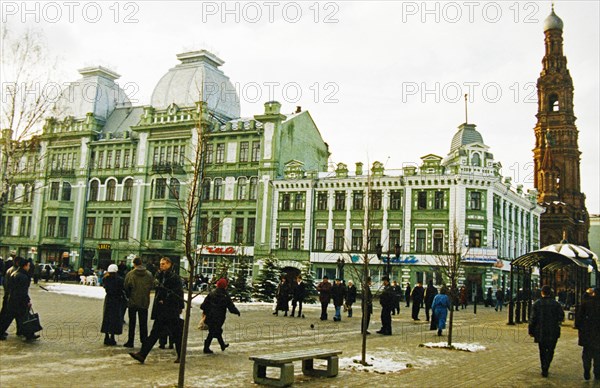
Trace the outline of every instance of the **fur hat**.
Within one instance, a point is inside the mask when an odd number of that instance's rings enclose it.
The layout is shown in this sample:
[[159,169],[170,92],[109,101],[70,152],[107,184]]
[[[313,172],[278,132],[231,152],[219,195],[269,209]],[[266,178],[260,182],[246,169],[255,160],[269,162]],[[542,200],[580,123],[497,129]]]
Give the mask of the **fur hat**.
[[115,264],[110,264],[108,267],[107,272],[112,273],[117,273],[118,271],[118,266]]
[[226,289],[228,285],[228,283],[227,279],[223,278],[220,278],[216,283],[216,287],[219,288]]

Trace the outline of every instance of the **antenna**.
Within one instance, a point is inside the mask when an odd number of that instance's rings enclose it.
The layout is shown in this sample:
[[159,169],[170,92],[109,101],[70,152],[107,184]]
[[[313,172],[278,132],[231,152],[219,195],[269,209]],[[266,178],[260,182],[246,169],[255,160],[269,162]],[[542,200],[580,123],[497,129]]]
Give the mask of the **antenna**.
[[465,101],[465,124],[468,124],[468,117],[467,100],[468,94],[466,94],[464,95]]

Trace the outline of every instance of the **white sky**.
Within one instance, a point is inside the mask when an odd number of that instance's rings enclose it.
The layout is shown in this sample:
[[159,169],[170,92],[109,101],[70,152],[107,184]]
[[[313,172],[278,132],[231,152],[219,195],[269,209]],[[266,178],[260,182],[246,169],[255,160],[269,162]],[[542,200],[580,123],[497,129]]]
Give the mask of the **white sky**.
[[[463,95],[471,91],[468,122],[475,123],[496,158],[504,166],[503,175],[512,177],[514,183],[532,188],[532,153],[537,107],[536,82],[540,72],[544,48],[543,21],[550,12],[550,2],[516,1],[478,2],[391,1],[273,2],[172,1],[166,2],[28,2],[26,13],[22,2],[2,2],[2,20],[16,31],[30,27],[42,29],[49,47],[58,57],[63,80],[74,81],[80,77],[76,69],[101,63],[123,75],[118,81],[139,106],[149,103],[152,90],[162,75],[178,63],[176,53],[206,48],[227,62],[221,68],[239,88],[242,117],[263,113],[263,103],[274,98],[282,103],[284,113],[291,113],[297,104],[310,111],[332,153],[331,162],[346,162],[352,170],[355,162],[383,161],[388,169],[400,168],[405,163],[420,163],[420,157],[430,153],[445,156],[457,127],[465,121]],[[564,49],[575,88],[575,110],[580,137],[582,190],[587,196],[587,208],[591,214],[600,214],[599,63],[599,1],[557,1],[555,10],[564,22]]]

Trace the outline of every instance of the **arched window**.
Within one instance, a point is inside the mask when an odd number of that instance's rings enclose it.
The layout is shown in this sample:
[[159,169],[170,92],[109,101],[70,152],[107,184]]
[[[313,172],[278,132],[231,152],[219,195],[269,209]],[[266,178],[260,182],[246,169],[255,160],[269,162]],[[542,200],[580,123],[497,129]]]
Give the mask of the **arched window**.
[[106,185],[107,187],[106,197],[106,201],[115,201],[116,189],[116,180],[112,179],[108,181]]
[[11,202],[15,202],[16,198],[16,192],[17,186],[14,184],[13,184],[10,189],[10,194],[9,199]]
[[221,178],[217,178],[214,180],[213,189],[213,199],[216,200],[221,200],[222,198],[222,180]]
[[71,199],[71,186],[69,182],[63,182],[62,193],[61,200],[64,201],[70,201]]
[[242,200],[246,199],[247,179],[244,177],[240,177],[238,180],[238,185],[237,190],[238,188],[237,194],[237,198],[238,200]]
[[169,199],[179,199],[180,193],[180,182],[175,178],[171,178],[170,182],[169,193]]
[[558,95],[554,94],[553,94],[549,96],[549,111],[554,112],[560,111],[559,110],[559,102]]
[[259,178],[254,177],[252,178],[250,178],[249,185],[249,199],[251,200],[255,200],[257,199],[258,179]]
[[207,179],[203,182],[202,187],[201,194],[201,198],[203,201],[207,201],[210,200],[210,187],[211,183],[210,179]]
[[89,201],[97,201],[98,199],[99,183],[97,180],[93,180],[90,184],[89,199]]
[[471,159],[471,165],[474,166],[480,166],[481,164],[481,162],[480,157],[478,153],[473,153]]
[[123,186],[123,193],[122,200],[125,201],[131,201],[132,195],[133,179],[129,178],[124,181]]

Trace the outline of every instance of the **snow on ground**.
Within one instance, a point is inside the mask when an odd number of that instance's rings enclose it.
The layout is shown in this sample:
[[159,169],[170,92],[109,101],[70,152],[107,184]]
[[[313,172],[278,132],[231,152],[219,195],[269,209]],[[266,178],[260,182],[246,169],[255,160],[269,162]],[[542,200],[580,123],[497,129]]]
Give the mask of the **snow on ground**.
[[474,352],[486,350],[486,347],[475,343],[453,343],[451,347],[448,347],[448,342],[441,342],[435,343],[430,342],[419,345],[421,346],[429,348],[442,348],[459,350],[463,351]]
[[384,374],[398,372],[411,367],[409,363],[393,360],[399,354],[391,354],[388,352],[369,352],[366,357],[366,362],[371,365],[365,366],[360,363],[361,356],[359,355],[352,357],[339,359],[339,368],[347,370],[368,372],[375,373]]

